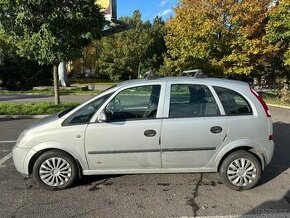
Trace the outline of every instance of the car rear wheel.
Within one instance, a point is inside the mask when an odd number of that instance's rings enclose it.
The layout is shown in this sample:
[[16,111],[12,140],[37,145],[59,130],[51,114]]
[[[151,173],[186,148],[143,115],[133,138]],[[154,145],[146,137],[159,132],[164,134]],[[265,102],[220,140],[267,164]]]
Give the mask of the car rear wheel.
[[252,154],[246,151],[241,151],[234,152],[228,156],[226,158],[223,162],[220,168],[220,176],[223,183],[233,190],[237,190],[241,191],[250,189],[254,187],[258,182],[260,178],[261,174],[261,165],[257,158]]
[[33,170],[33,176],[36,181],[43,187],[50,190],[60,190],[65,189],[71,186],[74,182],[76,178],[77,174],[77,167],[75,161],[71,156],[66,153],[62,151],[57,150],[53,150],[44,153],[37,159],[34,165]]

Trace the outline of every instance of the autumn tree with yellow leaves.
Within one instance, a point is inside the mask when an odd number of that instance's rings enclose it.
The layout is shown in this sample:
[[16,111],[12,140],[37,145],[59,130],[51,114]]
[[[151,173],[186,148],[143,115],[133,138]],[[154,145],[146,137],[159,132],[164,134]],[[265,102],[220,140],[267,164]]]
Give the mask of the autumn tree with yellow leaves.
[[166,61],[166,65],[167,69],[171,69],[175,74],[180,74],[181,71],[189,69],[198,68],[202,69],[206,74],[215,76],[221,74],[246,74],[264,72],[269,66],[269,59],[278,52],[279,48],[263,39],[266,34],[265,28],[268,20],[268,11],[270,10],[271,0],[182,0],[175,10],[176,16],[168,21],[166,26],[168,33],[165,38],[168,49],[168,55]]

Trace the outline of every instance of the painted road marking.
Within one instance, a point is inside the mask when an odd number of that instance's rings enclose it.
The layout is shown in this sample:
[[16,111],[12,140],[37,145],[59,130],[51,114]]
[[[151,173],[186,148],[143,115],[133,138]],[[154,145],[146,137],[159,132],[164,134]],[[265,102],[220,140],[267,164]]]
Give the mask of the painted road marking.
[[0,141],[0,143],[16,143],[18,141]]
[[0,160],[0,169],[2,167],[2,163],[3,164],[12,157],[12,152],[10,152],[10,153]]

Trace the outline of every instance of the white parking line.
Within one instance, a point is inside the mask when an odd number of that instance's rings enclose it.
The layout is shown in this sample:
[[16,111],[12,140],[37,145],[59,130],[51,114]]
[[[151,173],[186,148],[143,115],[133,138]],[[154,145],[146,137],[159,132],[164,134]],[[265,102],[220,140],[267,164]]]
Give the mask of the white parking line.
[[10,153],[0,160],[0,169],[2,167],[2,163],[3,164],[12,157],[12,152],[10,152]]
[[0,141],[0,143],[16,143],[18,141]]

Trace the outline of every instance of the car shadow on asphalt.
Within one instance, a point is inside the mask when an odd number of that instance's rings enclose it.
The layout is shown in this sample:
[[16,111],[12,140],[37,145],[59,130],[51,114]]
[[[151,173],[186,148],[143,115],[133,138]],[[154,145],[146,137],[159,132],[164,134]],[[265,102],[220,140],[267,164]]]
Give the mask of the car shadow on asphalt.
[[100,189],[101,189],[102,186],[109,186],[113,185],[113,182],[109,179],[116,178],[121,176],[123,175],[94,175],[92,176],[84,176],[76,181],[74,185],[74,187],[87,186],[89,186],[89,191],[94,191]]
[[[263,185],[274,179],[283,173],[288,174],[286,171],[290,168],[290,123],[277,122],[273,124],[274,139],[275,147],[273,158],[270,164],[265,167],[265,171],[262,174],[260,181],[258,185]],[[289,177],[290,179],[290,174]]]

